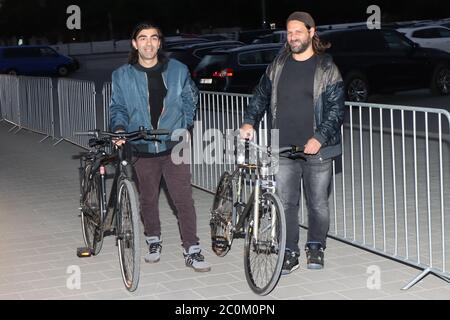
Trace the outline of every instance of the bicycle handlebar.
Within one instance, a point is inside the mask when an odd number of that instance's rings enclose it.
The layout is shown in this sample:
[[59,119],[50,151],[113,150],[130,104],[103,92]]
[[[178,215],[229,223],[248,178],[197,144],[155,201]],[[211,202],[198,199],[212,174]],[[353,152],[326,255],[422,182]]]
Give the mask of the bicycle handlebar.
[[243,141],[250,146],[254,147],[259,150],[267,153],[269,149],[271,153],[281,154],[283,153],[290,152],[291,154],[302,153],[304,152],[304,149],[300,147],[296,146],[292,146],[279,148],[278,149],[274,148],[271,148],[267,146],[261,146],[247,139],[241,139],[241,141]]
[[150,136],[170,135],[170,130],[160,129],[148,130],[142,127],[138,131],[128,132],[110,132],[97,130],[80,132],[74,132],[75,135],[87,135],[96,137],[98,139],[102,137],[118,138],[119,139],[132,140],[136,138],[140,138],[145,139]]

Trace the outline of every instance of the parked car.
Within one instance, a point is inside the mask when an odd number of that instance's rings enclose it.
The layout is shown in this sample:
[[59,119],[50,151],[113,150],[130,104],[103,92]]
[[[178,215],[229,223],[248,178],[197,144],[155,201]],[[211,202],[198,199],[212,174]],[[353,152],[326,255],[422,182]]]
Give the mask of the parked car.
[[50,47],[46,46],[12,46],[10,47],[0,47],[0,73],[4,73],[16,75],[54,75],[65,76],[79,68],[78,62],[73,58],[62,55]]
[[258,29],[254,30],[250,30],[240,31],[237,36],[237,40],[241,41],[247,44],[252,44],[253,41],[260,36],[270,34],[271,34],[276,30],[270,29]]
[[387,28],[371,30],[364,27],[321,32],[320,37],[331,42],[332,46],[328,51],[333,57],[336,64],[339,68],[344,80],[347,99],[351,101],[367,101],[369,94],[379,92],[392,92],[422,88],[430,88],[433,93],[443,95],[450,94],[450,54],[444,51],[430,48],[422,48],[395,30]]
[[[417,23],[414,25],[408,27],[416,27],[433,26],[441,26],[445,27],[450,28],[450,19],[442,19],[440,20],[428,20]],[[405,27],[407,27],[406,25]]]
[[226,34],[202,34],[201,37],[207,39],[211,41],[221,41],[232,40],[232,38]]
[[450,29],[442,26],[422,26],[424,27],[408,28],[400,28],[396,30],[403,34],[408,38],[422,47],[430,48],[434,48],[450,52]]
[[253,44],[268,43],[285,43],[287,40],[287,32],[283,30],[279,30],[267,35],[264,35],[260,36],[253,41]]
[[176,59],[187,65],[191,73],[193,72],[195,68],[204,56],[213,50],[218,49],[227,49],[236,47],[244,45],[244,43],[237,41],[216,41],[214,42],[210,42],[191,44],[183,46],[177,47],[172,48],[167,50],[167,54],[172,58]]
[[257,45],[248,45],[226,50],[215,50],[206,55],[200,62],[193,73],[193,78],[200,90],[240,93],[251,93],[269,64],[270,64],[282,48],[282,44],[259,44]]
[[163,45],[163,49],[167,51],[168,50],[174,47],[191,44],[200,43],[210,42],[210,40],[204,38],[198,37],[169,37],[164,39]]

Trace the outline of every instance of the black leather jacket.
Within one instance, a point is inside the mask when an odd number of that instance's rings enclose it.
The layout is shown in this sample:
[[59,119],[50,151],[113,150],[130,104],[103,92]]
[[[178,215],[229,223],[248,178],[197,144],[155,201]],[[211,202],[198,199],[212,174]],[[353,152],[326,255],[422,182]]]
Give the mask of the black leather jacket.
[[[314,137],[323,145],[319,151],[323,159],[327,159],[335,157],[342,153],[341,140],[341,128],[344,117],[344,85],[340,73],[331,56],[327,54],[319,54],[317,61],[317,65],[314,77],[314,91],[313,95],[314,107]],[[252,98],[244,113],[244,123],[250,124],[257,127],[265,112],[269,110],[268,117],[271,127],[275,129],[278,110],[277,101],[277,87],[282,70],[287,59],[291,53],[286,49],[269,65],[255,90]]]

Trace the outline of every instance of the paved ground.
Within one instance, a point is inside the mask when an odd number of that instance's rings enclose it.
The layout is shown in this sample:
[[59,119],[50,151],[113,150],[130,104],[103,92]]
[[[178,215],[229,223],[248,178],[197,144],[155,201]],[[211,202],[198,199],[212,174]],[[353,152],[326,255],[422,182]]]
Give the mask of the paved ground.
[[[310,271],[305,269],[305,256],[301,255],[301,269],[288,276],[282,277],[276,289],[267,298],[254,295],[247,286],[243,269],[242,241],[236,241],[230,253],[225,258],[217,258],[209,249],[208,211],[213,196],[200,190],[193,191],[198,217],[198,227],[206,258],[213,264],[211,273],[199,274],[185,267],[182,257],[177,224],[163,193],[160,202],[164,245],[161,262],[155,265],[147,265],[142,259],[140,284],[136,292],[130,293],[125,290],[122,284],[116,250],[112,238],[106,239],[100,256],[84,259],[76,258],[76,248],[83,245],[78,210],[77,161],[70,158],[81,149],[68,143],[62,143],[54,147],[50,139],[38,144],[42,136],[22,130],[16,134],[8,133],[9,124],[1,121],[0,126],[0,299],[112,299],[197,300],[212,299],[227,300],[250,299],[437,299],[450,299],[450,285],[434,276],[429,276],[410,290],[402,292],[401,288],[417,275],[420,271],[351,246],[329,239],[326,255],[326,268],[321,271]],[[71,276],[78,267],[81,272],[81,289],[70,289]],[[380,271],[380,288],[370,289],[374,275],[373,268]],[[305,231],[301,230],[303,245]]]

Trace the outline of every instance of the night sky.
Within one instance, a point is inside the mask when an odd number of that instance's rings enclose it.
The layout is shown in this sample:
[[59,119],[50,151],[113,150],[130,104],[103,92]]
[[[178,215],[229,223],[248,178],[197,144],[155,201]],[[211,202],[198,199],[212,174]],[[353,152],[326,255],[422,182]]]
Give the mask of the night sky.
[[[262,21],[262,0],[230,0],[224,1],[202,0],[101,0],[0,0],[0,38],[17,37],[43,36],[55,40],[62,37],[70,39],[74,36],[81,40],[107,40],[112,36],[116,39],[128,38],[133,26],[139,21],[149,20],[162,27],[165,34],[174,33],[177,29],[181,32],[196,33],[205,28],[228,27],[240,27],[246,29],[260,28]],[[383,1],[367,0],[343,1],[304,0],[266,0],[266,21],[275,23],[283,28],[285,19],[294,10],[310,11],[318,25],[325,24],[366,21],[368,17],[366,10],[369,5],[374,4],[381,6],[382,22],[445,18],[450,17],[450,0],[411,1],[407,0]],[[69,31],[66,27],[67,14],[65,9],[72,4],[80,5],[82,29],[78,31]]]

